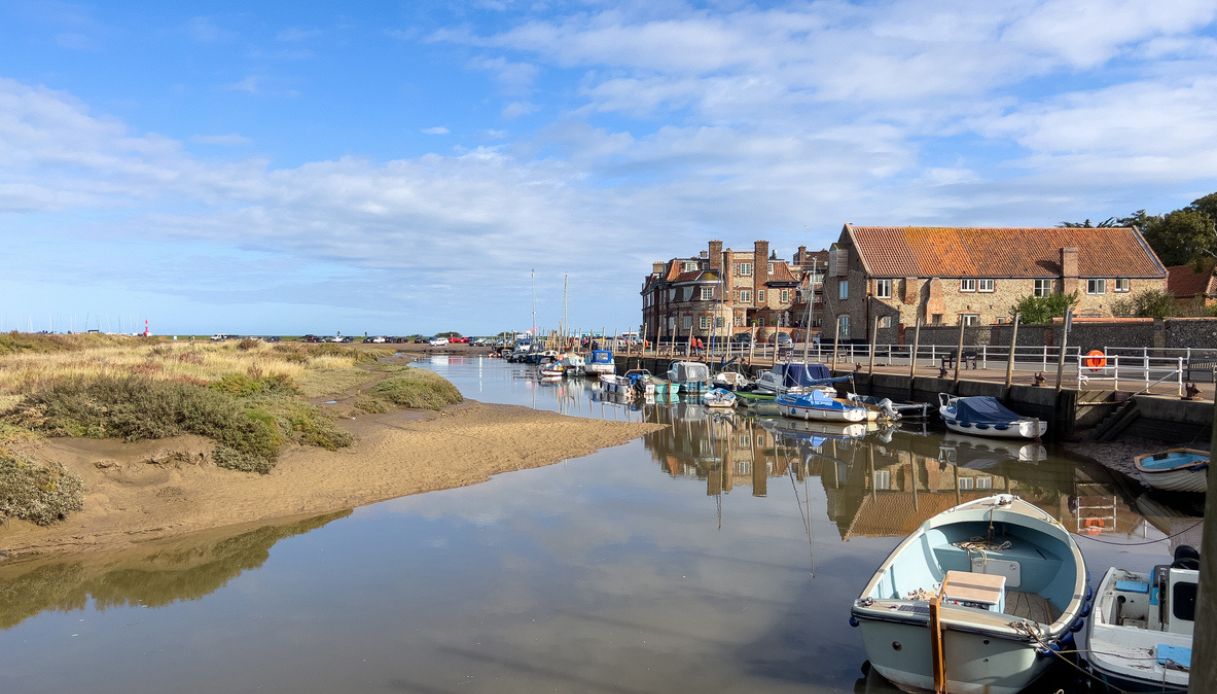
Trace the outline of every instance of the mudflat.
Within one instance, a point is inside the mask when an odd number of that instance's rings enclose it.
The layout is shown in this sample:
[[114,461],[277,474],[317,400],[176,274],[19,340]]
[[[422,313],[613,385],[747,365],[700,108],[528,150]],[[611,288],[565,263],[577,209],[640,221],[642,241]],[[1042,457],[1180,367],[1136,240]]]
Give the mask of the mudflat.
[[466,401],[438,412],[405,410],[340,419],[340,426],[355,435],[355,445],[335,451],[303,446],[289,446],[269,475],[221,469],[211,462],[212,441],[202,437],[184,436],[128,443],[111,439],[55,438],[28,442],[24,451],[40,459],[59,462],[82,479],[85,490],[84,508],[63,521],[46,527],[12,520],[0,527],[0,562],[42,554],[119,549],[139,543],[229,526],[300,515],[327,513],[405,495],[478,483],[498,473],[548,465],[629,441],[664,425],[579,419],[520,407]]

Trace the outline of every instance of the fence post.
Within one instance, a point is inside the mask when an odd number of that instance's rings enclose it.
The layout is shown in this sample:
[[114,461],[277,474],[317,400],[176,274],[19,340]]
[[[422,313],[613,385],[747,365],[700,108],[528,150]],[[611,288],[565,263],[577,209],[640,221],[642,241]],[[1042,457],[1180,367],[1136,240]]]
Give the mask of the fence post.
[[981,368],[987,370],[987,345],[982,345],[982,349],[981,362],[982,360]]
[[1178,361],[1177,381],[1178,383],[1178,393],[1179,397],[1182,397],[1184,393],[1183,378],[1184,358],[1179,356]]
[[1046,371],[1047,367],[1048,359],[1048,346],[1044,344],[1043,349],[1043,356],[1042,371]]
[[1143,365],[1145,385],[1146,389],[1148,389],[1150,384],[1149,368],[1148,347],[1143,347]]
[[[1119,391],[1119,357],[1117,354],[1114,358],[1114,390]],[[1105,352],[1106,354],[1106,347]]]
[[1015,312],[1010,345],[1008,353],[1008,358],[1006,370],[1005,387],[1009,389],[1012,385],[1014,362],[1016,355],[1017,335],[1020,322],[1020,314]]
[[937,361],[936,354],[936,344],[931,344],[931,368],[933,367],[933,363]]

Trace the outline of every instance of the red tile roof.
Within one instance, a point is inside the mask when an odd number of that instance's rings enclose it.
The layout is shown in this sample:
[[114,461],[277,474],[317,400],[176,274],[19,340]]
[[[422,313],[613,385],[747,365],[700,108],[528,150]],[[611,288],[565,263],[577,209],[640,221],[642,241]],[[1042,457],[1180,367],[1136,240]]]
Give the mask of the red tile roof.
[[797,283],[798,281],[791,272],[786,262],[774,262],[774,272],[769,275],[768,281],[774,283]]
[[918,277],[1051,278],[1060,276],[1060,248],[1078,248],[1078,277],[1163,278],[1167,272],[1137,230],[1132,228],[979,228],[846,226],[844,231],[852,240],[868,273],[877,277]]
[[1168,291],[1178,298],[1184,298],[1208,294],[1217,294],[1217,278],[1212,270],[1205,272],[1197,272],[1192,264],[1168,267]]

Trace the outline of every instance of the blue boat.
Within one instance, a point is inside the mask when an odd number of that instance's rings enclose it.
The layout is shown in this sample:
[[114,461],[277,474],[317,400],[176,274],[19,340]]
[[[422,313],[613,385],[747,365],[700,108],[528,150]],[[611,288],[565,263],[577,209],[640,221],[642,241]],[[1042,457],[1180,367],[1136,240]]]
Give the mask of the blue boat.
[[598,349],[592,351],[584,366],[584,372],[589,375],[611,375],[615,373],[615,363],[613,353],[609,350]]
[[878,419],[879,411],[845,399],[836,397],[836,391],[830,388],[819,388],[804,392],[787,392],[776,396],[775,401],[781,415],[795,419],[855,423],[874,421]]
[[1205,493],[1208,487],[1207,474],[1210,462],[1210,452],[1196,449],[1176,448],[1154,454],[1139,455],[1134,458],[1134,465],[1143,480],[1151,487],[1167,491]]
[[779,394],[794,390],[803,390],[817,386],[849,380],[850,376],[833,377],[828,367],[822,364],[809,364],[802,362],[777,363],[770,369],[760,374],[755,383],[755,391]]

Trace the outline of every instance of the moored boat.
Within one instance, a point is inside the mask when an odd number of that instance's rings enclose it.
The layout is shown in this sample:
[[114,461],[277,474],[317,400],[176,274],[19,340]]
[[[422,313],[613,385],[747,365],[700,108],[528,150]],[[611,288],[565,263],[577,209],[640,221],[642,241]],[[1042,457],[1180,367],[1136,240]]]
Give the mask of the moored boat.
[[803,362],[788,362],[775,364],[768,370],[761,373],[755,381],[755,391],[778,395],[793,390],[802,390],[820,385],[847,380],[849,376],[833,378],[828,367],[822,364],[811,364]]
[[1177,448],[1153,454],[1138,455],[1134,459],[1134,465],[1142,480],[1151,487],[1166,491],[1205,493],[1208,487],[1207,476],[1210,460],[1209,452],[1195,449]]
[[854,423],[876,421],[880,415],[879,411],[845,399],[836,397],[836,391],[831,388],[816,388],[801,392],[787,392],[776,396],[775,401],[781,415],[796,419]]
[[959,433],[990,438],[1038,439],[1047,432],[1047,422],[1034,418],[1021,416],[1005,407],[995,398],[987,396],[955,397],[945,393],[939,393],[940,402],[939,413],[948,429]]
[[693,394],[707,391],[712,387],[710,373],[707,365],[699,362],[678,361],[671,364],[668,371],[668,381],[682,393]]
[[1182,692],[1188,689],[1199,571],[1199,557],[1190,545],[1176,548],[1174,563],[1157,566],[1148,574],[1116,568],[1109,569],[1103,578],[1096,593],[1094,611],[1088,629],[1087,661],[1095,675],[1110,686],[1123,691],[1155,691]]
[[1053,661],[1051,651],[1065,649],[1073,643],[1073,634],[1083,627],[1089,604],[1086,569],[1081,552],[1067,530],[1043,510],[1012,495],[998,495],[962,504],[930,518],[891,552],[865,586],[851,608],[851,625],[860,626],[867,655],[874,669],[901,688],[939,690],[964,693],[1013,694],[1030,685]]
[[555,379],[564,377],[566,368],[562,362],[554,360],[538,365],[537,370],[539,377],[546,379]]
[[719,388],[715,388],[705,393],[702,397],[702,402],[706,407],[715,408],[734,408],[737,401],[736,394],[724,389]]
[[596,349],[592,351],[586,362],[585,371],[588,375],[603,375],[615,373],[615,364],[613,353],[609,350]]

